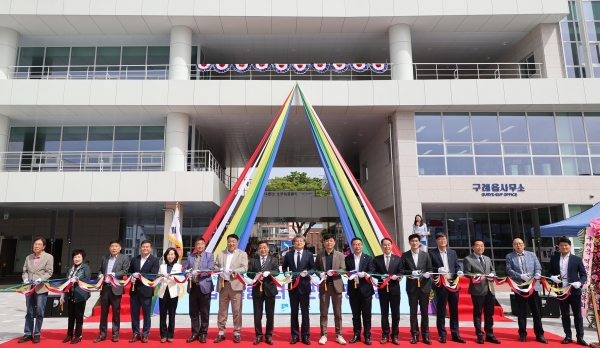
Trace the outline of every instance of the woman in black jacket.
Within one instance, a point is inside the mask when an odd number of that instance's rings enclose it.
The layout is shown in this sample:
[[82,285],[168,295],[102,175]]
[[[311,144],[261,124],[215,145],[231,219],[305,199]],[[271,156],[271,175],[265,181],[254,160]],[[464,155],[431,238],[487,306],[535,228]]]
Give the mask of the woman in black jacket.
[[[90,297],[90,293],[81,289],[77,283],[73,283],[73,284],[69,291],[61,296],[61,305],[65,300],[65,295],[68,302],[68,324],[67,335],[63,342],[64,343],[71,341],[71,344],[76,344],[80,342],[82,338],[82,328],[86,302]],[[69,270],[67,274],[69,279],[74,278],[89,280],[91,277],[91,268],[84,263],[86,252],[82,249],[77,249],[72,252],[73,261],[73,265]],[[74,326],[75,328],[74,336],[73,334]]]

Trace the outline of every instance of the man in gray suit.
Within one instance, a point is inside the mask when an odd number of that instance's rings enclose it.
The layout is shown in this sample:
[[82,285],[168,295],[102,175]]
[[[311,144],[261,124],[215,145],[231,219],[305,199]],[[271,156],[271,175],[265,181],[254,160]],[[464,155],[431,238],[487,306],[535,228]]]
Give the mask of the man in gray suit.
[[430,340],[428,308],[430,292],[431,292],[430,274],[433,270],[431,260],[428,254],[420,249],[420,234],[411,234],[408,239],[411,249],[402,254],[403,269],[405,275],[411,275],[414,277],[423,277],[423,279],[406,279],[406,290],[409,300],[411,333],[412,337],[411,344],[417,344],[419,335],[419,327],[417,317],[419,306],[421,313],[421,334],[424,343],[428,345],[432,344]]
[[196,252],[188,256],[188,260],[185,269],[191,271],[192,277],[190,278],[191,286],[186,287],[189,295],[189,313],[191,321],[191,327],[192,335],[185,341],[188,343],[198,340],[202,343],[206,343],[206,339],[209,321],[211,294],[214,288],[210,274],[202,271],[213,270],[214,266],[214,257],[212,253],[205,251],[206,243],[202,237],[197,237],[194,243]]
[[41,329],[44,317],[44,312],[47,300],[48,292],[42,281],[50,279],[53,273],[53,265],[54,261],[53,256],[45,252],[46,240],[40,236],[33,239],[33,253],[26,257],[23,267],[22,279],[24,283],[34,280],[35,290],[31,295],[26,296],[26,315],[25,320],[24,335],[17,343],[22,343],[33,340],[33,343],[40,343]]
[[[519,284],[529,281],[533,277],[539,280],[541,277],[542,268],[538,259],[534,253],[529,251],[525,251],[524,241],[521,238],[517,237],[513,239],[513,245],[514,251],[510,253],[506,256],[506,272],[513,281]],[[518,321],[520,341],[527,342],[527,333],[526,329],[527,323],[527,304],[530,307],[533,319],[534,331],[536,337],[536,341],[546,344],[548,343],[544,336],[544,331],[542,325],[540,306],[541,301],[538,292],[541,288],[541,284],[536,281],[534,292],[527,298],[521,296],[515,293],[515,298],[518,309]]]
[[110,240],[109,247],[110,254],[103,256],[100,267],[98,277],[105,275],[104,283],[102,287],[100,296],[101,302],[101,315],[99,328],[100,332],[98,337],[92,342],[97,343],[106,339],[107,333],[107,321],[109,309],[112,306],[112,341],[117,343],[119,339],[120,319],[120,304],[124,288],[111,286],[108,276],[110,275],[117,279],[121,279],[127,272],[129,268],[130,260],[128,256],[120,253],[122,247],[120,239]]
[[[497,344],[501,343],[493,334],[493,318],[495,302],[494,285],[493,281],[488,281],[486,277],[483,277],[480,283],[475,284],[471,281],[468,292],[471,295],[473,307],[473,316],[474,326],[476,331],[478,344],[484,344],[484,333],[481,329],[481,319],[482,311],[484,312],[485,322],[484,327],[486,336],[485,341]],[[484,240],[475,238],[472,242],[472,249],[474,253],[464,258],[463,263],[465,273],[471,276],[475,274],[482,275],[486,275],[492,278],[495,278],[495,271],[490,258],[484,255]]]

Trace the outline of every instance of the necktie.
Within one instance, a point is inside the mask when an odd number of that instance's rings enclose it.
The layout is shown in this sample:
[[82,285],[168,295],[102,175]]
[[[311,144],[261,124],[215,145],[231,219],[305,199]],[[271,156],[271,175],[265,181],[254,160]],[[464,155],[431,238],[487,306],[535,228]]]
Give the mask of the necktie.
[[[197,255],[196,259],[194,263],[194,267],[193,270],[197,270],[199,269],[199,265],[200,261],[202,255]],[[193,276],[193,279],[194,283],[198,283],[198,276],[197,274]]]
[[484,272],[485,272],[485,264],[484,260],[482,256],[480,256],[479,259],[481,265]]
[[297,252],[296,265],[296,269],[298,272],[298,268],[300,263],[300,258],[301,254],[298,250]]
[[264,271],[264,269],[266,258],[262,257],[261,258],[261,271]]
[[521,254],[519,256],[521,264],[521,268],[523,273],[527,274],[526,265],[524,260],[524,256],[525,255]]
[[385,262],[386,270],[387,271],[389,267],[390,257],[391,256],[387,255],[386,258]]

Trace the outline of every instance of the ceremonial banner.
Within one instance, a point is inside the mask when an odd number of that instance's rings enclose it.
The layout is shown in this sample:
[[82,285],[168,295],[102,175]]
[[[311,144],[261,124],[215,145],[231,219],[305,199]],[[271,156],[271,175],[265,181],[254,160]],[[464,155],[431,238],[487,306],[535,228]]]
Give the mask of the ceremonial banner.
[[587,277],[588,281],[584,284],[581,297],[582,309],[581,307],[583,317],[587,317],[587,310],[589,299],[589,285],[592,280],[591,275],[592,262],[593,258],[594,244],[594,232],[592,228],[588,227],[586,230],[585,241],[583,253],[583,262]]

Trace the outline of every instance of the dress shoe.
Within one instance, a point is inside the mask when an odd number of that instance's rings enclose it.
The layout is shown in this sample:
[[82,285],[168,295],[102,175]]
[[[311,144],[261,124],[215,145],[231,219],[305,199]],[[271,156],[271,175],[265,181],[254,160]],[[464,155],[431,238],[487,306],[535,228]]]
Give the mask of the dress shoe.
[[167,342],[172,343],[173,343],[174,339],[172,338],[167,338]]
[[566,337],[562,340],[564,341],[561,341],[561,344],[569,344],[573,341],[572,340],[570,337]]
[[234,343],[240,343],[241,341],[241,336],[239,335],[234,335]]
[[298,338],[296,337],[292,337],[291,342],[290,340],[290,344],[292,344],[292,345],[297,343],[298,342]]
[[262,342],[263,338],[262,336],[257,336],[254,341],[253,344],[256,345],[257,345]]
[[72,335],[67,335],[65,339],[61,342],[63,343],[66,343],[71,341],[73,337]]
[[383,344],[381,345],[388,343],[388,339],[389,338],[385,337],[381,339],[380,344]]
[[139,335],[134,335],[129,341],[129,343],[134,343],[138,341],[139,340],[141,340],[141,336]]
[[493,336],[486,336],[486,342],[488,342],[496,344],[501,344],[501,343],[498,339]]
[[160,339],[161,344],[162,343],[165,343],[167,339],[164,337]]
[[311,343],[308,337],[304,336],[302,339],[302,343],[306,345],[310,345]]
[[417,335],[413,335],[411,340],[410,342],[411,344],[415,344],[418,343],[418,337]]
[[422,342],[428,345],[431,345],[432,343],[429,338],[429,336],[423,336],[422,340],[424,341]]
[[82,336],[81,336],[74,338],[71,342],[70,344],[75,344],[79,343],[82,339]]
[[527,342],[527,340],[526,336],[520,336],[519,339],[520,342]]
[[271,336],[266,336],[265,339],[266,343],[270,345],[273,345],[274,343]]
[[94,342],[92,343],[97,343],[105,340],[107,338],[104,336],[100,336],[98,337],[92,341]]
[[[580,345],[585,346],[589,346],[587,342],[586,342],[582,339],[577,339],[577,344]],[[35,336],[34,338],[34,343],[35,341]]]
[[327,335],[323,335],[323,337],[322,335],[318,342],[319,345],[325,345],[327,342]]
[[142,343],[148,343],[148,336],[142,336],[141,339]]
[[198,336],[194,335],[193,335],[187,339],[186,342],[186,343],[190,343],[198,339]]
[[484,340],[483,336],[478,336],[476,342],[478,344],[484,344],[485,341]]
[[467,342],[459,336],[455,336],[457,337],[452,337],[451,341],[452,340],[454,342],[462,343],[463,344]]
[[33,337],[33,343],[39,343],[41,339],[40,335],[37,335]]
[[444,336],[440,336],[438,341],[441,343],[446,343],[446,337]]
[[207,338],[206,335],[201,335],[199,339],[201,343],[205,343],[207,342]]
[[223,335],[218,335],[216,339],[215,337],[214,343],[219,343],[225,340],[225,336]]
[[33,340],[33,337],[30,335],[25,335],[20,339],[19,339],[18,343],[22,343],[27,342]]
[[112,338],[112,342],[116,342],[115,343],[119,341],[119,339],[118,335],[113,335]]
[[346,341],[343,337],[342,335],[336,335],[336,342],[341,345],[346,345]]
[[392,343],[395,345],[400,345],[400,343],[399,339],[394,337],[393,339],[392,337]]
[[351,344],[358,342],[361,342],[361,340],[360,336],[353,336],[348,342]]
[[536,341],[544,344],[548,344],[548,342],[544,336],[538,336],[540,337],[536,337]]
[[365,344],[368,345],[372,345],[372,341],[370,337],[365,337]]

